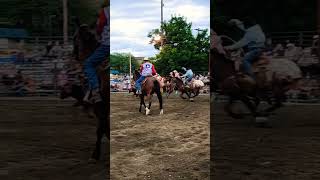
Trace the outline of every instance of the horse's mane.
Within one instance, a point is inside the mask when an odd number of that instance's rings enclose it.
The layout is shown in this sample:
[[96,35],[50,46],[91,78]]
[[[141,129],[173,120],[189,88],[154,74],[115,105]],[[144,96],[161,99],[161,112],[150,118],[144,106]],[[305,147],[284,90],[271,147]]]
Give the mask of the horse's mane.
[[82,60],[92,54],[99,44],[94,33],[90,31],[90,27],[86,24],[83,24],[79,26],[75,34],[74,35],[74,42],[73,40],[74,46],[74,52],[73,50],[74,55],[77,59],[78,60]]

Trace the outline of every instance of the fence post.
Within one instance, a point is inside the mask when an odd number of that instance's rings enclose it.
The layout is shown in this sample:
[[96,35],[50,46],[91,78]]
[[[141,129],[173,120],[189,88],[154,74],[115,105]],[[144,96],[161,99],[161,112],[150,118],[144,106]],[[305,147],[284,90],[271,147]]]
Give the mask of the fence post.
[[58,96],[57,85],[57,62],[54,62],[54,72],[53,70],[54,74],[54,92],[56,93],[53,93],[57,96]]
[[303,43],[303,32],[299,32],[299,46],[302,47]]

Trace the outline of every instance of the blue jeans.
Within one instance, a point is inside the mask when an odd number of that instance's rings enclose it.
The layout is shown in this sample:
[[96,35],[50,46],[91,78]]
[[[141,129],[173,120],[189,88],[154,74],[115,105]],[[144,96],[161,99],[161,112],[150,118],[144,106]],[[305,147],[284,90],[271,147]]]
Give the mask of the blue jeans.
[[262,51],[262,49],[258,48],[250,50],[248,53],[246,53],[243,59],[243,68],[244,72],[250,74],[248,75],[253,75],[253,73],[251,71],[251,65],[255,59],[261,55]]
[[190,82],[192,79],[192,77],[186,77],[187,82]]
[[142,82],[144,81],[146,77],[144,76],[139,76],[141,77],[137,80],[135,85],[136,89],[136,90],[140,91],[141,89]]
[[104,45],[100,45],[94,52],[93,54],[88,57],[85,61],[84,66],[84,71],[88,79],[90,89],[95,89],[99,88],[99,81],[96,70],[96,67],[102,62],[109,56],[109,46]]

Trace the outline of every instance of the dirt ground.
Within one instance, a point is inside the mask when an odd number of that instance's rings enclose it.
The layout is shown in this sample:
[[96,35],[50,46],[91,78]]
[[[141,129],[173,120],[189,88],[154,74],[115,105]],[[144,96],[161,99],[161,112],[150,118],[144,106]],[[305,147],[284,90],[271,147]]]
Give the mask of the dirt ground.
[[78,108],[72,107],[73,101],[61,101],[57,99],[53,99],[41,98],[37,100],[20,98],[15,100],[0,99],[0,139],[1,143],[0,150],[0,158],[3,162],[0,165],[0,179],[25,180],[67,180],[72,179],[83,180],[98,179],[105,180],[107,176],[107,163],[102,161],[95,164],[89,164],[88,161],[95,143],[95,127],[96,123],[95,119],[90,119]]
[[230,180],[237,179],[244,179],[249,180],[254,179],[261,180],[280,179],[282,180],[287,179],[291,180],[296,179],[320,179],[320,105],[287,105],[278,111],[271,119],[273,126],[272,128],[255,128],[251,118],[236,120],[229,117],[223,112],[223,103],[215,103],[211,108],[211,114],[212,120],[211,125],[211,135],[213,142],[211,148],[212,162],[211,177],[214,179],[226,179]]
[[151,110],[152,115],[148,116],[138,112],[139,104],[139,99],[127,94],[111,94],[111,119],[112,123],[111,130],[111,179],[123,180],[124,179],[134,179],[171,180],[184,179],[193,180],[197,179],[202,180],[209,179],[209,162],[210,158],[209,151],[209,96],[200,96],[195,98],[195,102],[189,102],[178,97],[170,96],[168,100],[164,98],[164,115],[160,116],[157,98],[155,96]]

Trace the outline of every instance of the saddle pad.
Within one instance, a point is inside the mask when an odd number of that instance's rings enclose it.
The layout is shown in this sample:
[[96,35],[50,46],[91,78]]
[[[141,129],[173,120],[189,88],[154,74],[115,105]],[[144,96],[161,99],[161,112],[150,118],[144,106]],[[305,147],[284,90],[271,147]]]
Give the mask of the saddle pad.
[[302,73],[300,69],[297,65],[297,64],[292,61],[285,59],[272,59],[269,64],[268,63],[267,70],[269,70],[276,74],[275,75],[276,78],[285,79],[297,79],[302,77]]
[[200,80],[194,80],[193,83],[192,83],[194,87],[200,87],[198,88],[204,87],[204,83]]

